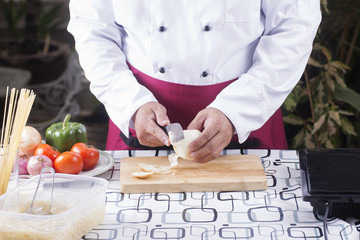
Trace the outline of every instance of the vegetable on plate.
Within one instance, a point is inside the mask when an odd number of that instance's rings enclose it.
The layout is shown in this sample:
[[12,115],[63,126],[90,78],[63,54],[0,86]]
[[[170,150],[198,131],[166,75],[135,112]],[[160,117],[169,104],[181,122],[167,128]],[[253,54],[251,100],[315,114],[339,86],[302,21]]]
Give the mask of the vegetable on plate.
[[29,159],[29,157],[25,154],[19,154],[18,159],[18,165],[19,171],[19,175],[28,175],[27,166]]
[[44,155],[31,156],[27,164],[27,170],[30,175],[36,175],[40,174],[42,168],[47,166],[49,167],[53,167],[53,163],[51,160],[51,159]]
[[83,166],[83,160],[80,154],[76,153],[77,152],[66,151],[57,157],[54,162],[54,168],[57,173],[77,174],[82,170]]
[[73,145],[79,142],[87,143],[87,133],[86,128],[83,124],[75,122],[69,122],[71,115],[67,114],[63,122],[59,122],[55,123],[48,127],[45,134],[46,138],[46,143],[52,146],[58,150],[62,153],[68,151],[70,151]]
[[34,150],[34,155],[44,155],[48,157],[54,162],[57,157],[61,154],[58,150],[48,144],[43,143],[36,147],[35,152]]
[[36,147],[42,143],[42,139],[41,135],[38,130],[33,127],[29,126],[25,126],[21,135],[19,149],[20,154],[24,154],[29,157],[33,156],[33,153]]
[[99,152],[95,147],[87,145],[88,144],[82,143],[77,143],[71,148],[71,152],[75,152],[80,154],[82,156],[83,162],[83,166],[82,170],[86,170],[93,169],[97,164],[99,160]]

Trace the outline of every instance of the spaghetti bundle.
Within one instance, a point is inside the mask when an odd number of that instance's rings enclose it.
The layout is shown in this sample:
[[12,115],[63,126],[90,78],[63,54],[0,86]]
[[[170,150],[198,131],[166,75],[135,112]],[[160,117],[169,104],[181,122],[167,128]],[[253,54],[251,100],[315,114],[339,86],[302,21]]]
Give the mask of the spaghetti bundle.
[[1,133],[0,146],[0,195],[6,193],[10,178],[10,176],[20,143],[20,140],[22,133],[27,121],[36,95],[31,91],[27,89],[21,89],[20,92],[14,88],[12,88],[9,96],[9,88],[7,87],[2,127]]

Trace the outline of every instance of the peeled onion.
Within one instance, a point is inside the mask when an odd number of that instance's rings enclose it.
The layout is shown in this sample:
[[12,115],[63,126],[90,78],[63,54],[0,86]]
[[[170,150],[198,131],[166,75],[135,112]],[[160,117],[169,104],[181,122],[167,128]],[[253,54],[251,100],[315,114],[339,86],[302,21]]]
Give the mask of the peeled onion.
[[40,174],[42,168],[45,167],[53,167],[53,163],[51,159],[48,157],[44,155],[38,155],[30,157],[30,158],[27,165],[27,170],[30,175],[36,175]]
[[201,133],[199,130],[184,130],[184,139],[178,142],[174,143],[172,142],[172,138],[170,135],[170,141],[173,146],[175,153],[183,159],[188,160],[192,160],[195,158],[191,158],[189,155],[190,151],[189,153],[188,147],[190,143],[198,137]]
[[184,130],[184,139],[175,143],[173,141],[174,137],[170,131],[169,138],[170,142],[173,146],[175,154],[169,154],[168,159],[171,166],[163,166],[138,163],[138,167],[144,172],[133,172],[132,175],[138,178],[144,179],[154,174],[168,174],[173,175],[177,171],[176,169],[178,166],[178,156],[185,160],[195,160],[189,156],[190,153],[188,149],[189,144],[198,137],[202,133],[198,130]]
[[20,154],[24,154],[29,157],[33,156],[34,151],[36,147],[42,143],[42,140],[41,135],[38,130],[33,127],[29,126],[25,126],[21,136],[20,141],[19,150]]

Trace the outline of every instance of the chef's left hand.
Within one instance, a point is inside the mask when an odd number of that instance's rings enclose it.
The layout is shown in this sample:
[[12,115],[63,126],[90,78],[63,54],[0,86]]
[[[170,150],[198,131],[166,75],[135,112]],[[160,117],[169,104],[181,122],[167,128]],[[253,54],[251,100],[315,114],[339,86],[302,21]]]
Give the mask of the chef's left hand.
[[195,162],[203,163],[208,162],[219,156],[222,151],[230,142],[233,136],[235,129],[230,120],[219,110],[215,108],[206,108],[198,113],[194,120],[189,124],[188,129],[196,129],[202,132],[200,136],[192,142],[189,146],[190,156],[195,158]]

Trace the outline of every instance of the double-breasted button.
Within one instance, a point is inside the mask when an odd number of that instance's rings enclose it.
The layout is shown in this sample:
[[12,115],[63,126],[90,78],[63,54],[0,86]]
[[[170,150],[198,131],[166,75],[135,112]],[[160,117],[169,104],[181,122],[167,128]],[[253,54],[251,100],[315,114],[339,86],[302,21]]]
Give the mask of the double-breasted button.
[[203,30],[207,32],[211,30],[211,27],[209,25],[205,25],[203,29]]
[[201,75],[201,76],[205,78],[206,77],[207,77],[209,73],[207,71],[203,71]]
[[159,29],[160,32],[164,32],[168,29],[164,26],[160,26]]
[[165,73],[165,71],[166,71],[164,67],[160,67],[159,70],[160,73]]

